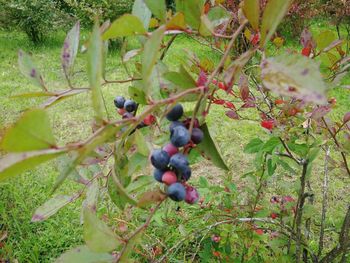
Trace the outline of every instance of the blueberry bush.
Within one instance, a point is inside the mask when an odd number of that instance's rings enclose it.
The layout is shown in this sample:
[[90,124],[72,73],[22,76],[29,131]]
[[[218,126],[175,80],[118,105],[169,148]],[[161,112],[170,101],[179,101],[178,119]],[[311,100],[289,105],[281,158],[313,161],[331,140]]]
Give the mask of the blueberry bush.
[[[62,47],[61,58],[65,90],[53,90],[35,65],[31,56],[21,49],[18,53],[19,69],[26,78],[38,87],[38,91],[18,95],[26,98],[45,97],[45,102],[24,112],[17,122],[5,131],[1,139],[0,181],[5,180],[51,159],[58,159],[63,168],[53,187],[53,194],[67,180],[80,186],[80,191],[65,195],[56,194],[35,211],[31,221],[39,224],[70,203],[82,198],[82,219],[85,244],[67,251],[58,258],[56,262],[165,262],[183,245],[187,244],[189,252],[184,260],[206,262],[332,262],[348,262],[350,246],[350,205],[348,197],[340,208],[339,217],[329,228],[328,186],[331,172],[336,171],[342,179],[350,176],[349,160],[350,142],[350,112],[330,119],[336,100],[327,94],[336,86],[350,88],[341,81],[350,68],[348,41],[326,31],[314,36],[306,27],[300,37],[300,51],[282,50],[283,38],[275,34],[278,26],[292,6],[292,0],[244,0],[237,5],[236,1],[177,0],[171,13],[165,0],[135,0],[131,14],[125,14],[115,20],[102,23],[96,19],[88,41],[81,43],[79,21],[68,33]],[[224,116],[235,122],[248,121],[256,123],[266,131],[266,137],[252,138],[243,151],[251,155],[253,162],[249,171],[239,176],[247,182],[243,187],[237,187],[231,175],[221,179],[222,184],[210,185],[204,176],[199,179],[200,191],[192,185],[192,167],[204,158],[228,174],[232,172],[211,134],[212,130],[206,119],[214,105],[224,109]],[[94,115],[90,136],[84,140],[58,145],[55,140],[47,113],[47,108],[82,93],[90,93]],[[199,216],[190,219],[196,226],[195,230],[173,238],[178,240],[164,252],[158,245],[144,250],[142,244],[152,220],[159,222],[159,209],[181,205],[186,208],[199,203]],[[187,51],[185,59],[178,70],[171,69],[164,59],[178,36],[194,37],[220,55],[218,62],[197,58],[195,50]],[[142,212],[142,222],[131,230],[117,231],[116,226],[100,217],[97,212],[101,202],[112,204],[130,218]],[[106,64],[109,42],[115,39],[123,39],[122,60],[128,79],[109,79]],[[74,62],[79,49],[86,53],[87,87],[76,87],[75,80]],[[105,101],[102,90],[110,84],[129,83],[128,97],[116,94],[114,101]],[[112,117],[107,110],[106,103],[115,105],[116,114]],[[321,182],[321,194],[314,191],[314,182]],[[279,194],[271,185],[284,189],[290,194]],[[148,175],[139,175],[149,166],[154,166]],[[318,160],[322,152],[325,157],[323,163]],[[237,42],[244,43],[244,48],[238,48]],[[131,38],[137,45],[129,45]]]

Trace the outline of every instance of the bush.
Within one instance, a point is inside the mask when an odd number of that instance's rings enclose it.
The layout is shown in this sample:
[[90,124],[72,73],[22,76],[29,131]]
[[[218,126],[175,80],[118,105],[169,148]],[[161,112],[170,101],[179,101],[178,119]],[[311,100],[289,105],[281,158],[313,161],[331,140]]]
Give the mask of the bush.
[[10,30],[17,29],[26,33],[30,40],[36,43],[42,42],[47,33],[60,28],[69,21],[69,16],[59,9],[57,3],[53,1],[41,0],[30,1],[24,0],[12,0],[8,1],[4,0],[0,0],[0,23],[1,27]]

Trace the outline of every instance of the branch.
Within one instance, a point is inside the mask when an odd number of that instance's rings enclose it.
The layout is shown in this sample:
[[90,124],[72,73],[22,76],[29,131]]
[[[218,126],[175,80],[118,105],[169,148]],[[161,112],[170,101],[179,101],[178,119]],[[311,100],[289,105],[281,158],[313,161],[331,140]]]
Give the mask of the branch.
[[334,142],[337,146],[338,147],[342,157],[344,164],[346,170],[349,176],[350,176],[350,169],[348,165],[345,153],[341,150],[341,146],[339,142],[336,137],[336,136],[331,130],[325,120],[323,116],[322,119],[322,120],[327,130],[330,134],[334,141]]
[[287,151],[288,155],[285,155],[292,159],[298,164],[300,165],[301,163],[302,162],[295,157],[294,156],[285,142],[280,136],[279,138],[282,144],[286,151]]
[[321,225],[320,231],[319,244],[318,257],[320,257],[322,253],[324,243],[324,234],[325,222],[327,210],[328,189],[328,163],[330,152],[330,147],[328,146],[326,151],[324,169],[324,174],[322,192],[323,196],[322,201],[322,206]]

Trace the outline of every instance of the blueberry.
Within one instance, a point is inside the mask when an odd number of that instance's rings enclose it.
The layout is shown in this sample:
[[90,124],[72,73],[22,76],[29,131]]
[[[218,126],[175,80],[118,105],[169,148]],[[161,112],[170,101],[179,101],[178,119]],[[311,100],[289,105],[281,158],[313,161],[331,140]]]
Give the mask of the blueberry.
[[133,114],[129,112],[126,112],[122,115],[122,119],[129,119],[134,117],[134,115]]
[[198,144],[203,140],[204,136],[204,135],[201,129],[197,128],[193,128],[191,136],[191,139],[193,143]]
[[179,172],[182,178],[186,181],[188,181],[191,176],[191,168],[189,166],[185,166],[180,170],[179,171]]
[[182,122],[178,121],[174,121],[172,122],[171,122],[169,127],[169,131],[172,132],[175,127],[180,126],[185,127],[185,124]]
[[175,183],[171,185],[170,185],[167,190],[167,193],[170,198],[175,201],[180,201],[184,200],[186,195],[186,191],[183,185],[179,183]]
[[159,169],[155,169],[154,172],[154,174],[153,174],[156,181],[161,182],[162,182],[162,178],[164,173],[165,172]]
[[171,157],[169,161],[169,165],[177,171],[181,173],[186,170],[189,164],[188,160],[186,156],[180,153],[177,153]]
[[114,100],[114,103],[117,108],[122,109],[124,107],[125,99],[125,98],[121,96],[117,96]]
[[153,151],[151,157],[151,162],[154,167],[161,170],[165,170],[166,169],[169,162],[170,157],[169,157],[168,153],[162,150],[158,149]]
[[135,101],[131,100],[126,100],[124,104],[124,109],[129,112],[134,112],[136,110],[136,106],[137,106]]
[[182,117],[183,113],[183,108],[181,104],[176,104],[169,112],[166,116],[166,118],[170,121],[176,121]]
[[172,130],[170,139],[172,144],[177,147],[181,147],[187,144],[190,140],[190,135],[188,131],[185,127],[181,126],[177,126]]

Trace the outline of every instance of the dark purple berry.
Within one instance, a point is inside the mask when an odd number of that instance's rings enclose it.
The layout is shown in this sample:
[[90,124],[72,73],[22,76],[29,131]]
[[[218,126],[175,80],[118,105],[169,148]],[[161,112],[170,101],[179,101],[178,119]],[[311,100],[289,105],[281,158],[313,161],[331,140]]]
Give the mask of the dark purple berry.
[[131,100],[126,100],[124,104],[124,109],[129,112],[134,112],[136,109],[137,105],[135,101]]
[[169,112],[166,116],[166,118],[170,121],[176,121],[182,117],[183,113],[183,108],[181,104],[176,104]]
[[167,193],[170,198],[175,201],[181,201],[185,199],[186,193],[185,187],[181,184],[179,183],[175,183],[171,185],[170,185],[167,190]]
[[117,96],[114,100],[114,103],[116,107],[120,109],[124,108],[125,98],[121,96]]
[[197,202],[199,198],[199,196],[198,192],[195,187],[189,186],[188,186],[187,185],[186,190],[185,202],[189,204],[193,204]]
[[174,121],[172,122],[171,122],[169,127],[169,131],[172,132],[175,127],[180,126],[185,127],[185,124],[182,122],[178,121]]
[[162,182],[162,177],[164,173],[164,171],[157,169],[155,169],[154,172],[154,174],[153,174],[156,181],[161,182]]
[[181,147],[187,144],[190,140],[190,135],[188,131],[185,127],[181,126],[177,126],[172,130],[170,138],[172,144],[177,147]]
[[187,169],[189,164],[187,157],[181,153],[177,153],[171,157],[169,161],[169,165],[174,169],[180,173],[181,173]]
[[191,136],[191,139],[193,143],[198,144],[203,140],[204,136],[204,135],[201,129],[197,128],[193,128]]
[[166,170],[167,167],[169,162],[170,158],[167,152],[163,151],[164,150],[157,149],[152,152],[151,158],[151,162],[154,167],[161,170]]
[[185,166],[180,170],[179,171],[179,172],[182,178],[186,181],[188,181],[191,176],[191,168],[189,166]]

